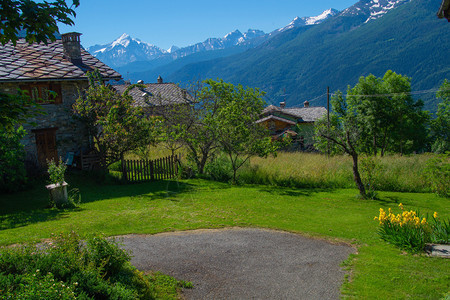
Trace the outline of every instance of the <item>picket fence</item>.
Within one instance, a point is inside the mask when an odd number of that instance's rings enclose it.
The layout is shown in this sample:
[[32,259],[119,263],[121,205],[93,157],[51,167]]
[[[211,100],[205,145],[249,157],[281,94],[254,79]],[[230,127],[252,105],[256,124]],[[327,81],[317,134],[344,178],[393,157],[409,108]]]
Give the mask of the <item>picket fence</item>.
[[178,164],[180,160],[180,157],[176,155],[170,156],[153,160],[122,160],[122,175],[125,180],[129,182],[135,182],[152,181],[168,179],[175,178],[178,172]]

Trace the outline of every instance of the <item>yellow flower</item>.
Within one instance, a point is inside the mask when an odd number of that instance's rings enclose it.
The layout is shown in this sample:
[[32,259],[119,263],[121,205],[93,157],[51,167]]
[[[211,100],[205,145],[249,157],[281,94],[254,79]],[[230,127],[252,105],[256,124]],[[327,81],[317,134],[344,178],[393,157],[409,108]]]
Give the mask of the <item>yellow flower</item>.
[[427,224],[426,218],[423,218],[421,222],[422,226],[423,225]]
[[433,216],[435,219],[438,218],[438,213],[436,212],[434,212]]
[[403,210],[403,204],[401,203],[398,205],[401,210]]

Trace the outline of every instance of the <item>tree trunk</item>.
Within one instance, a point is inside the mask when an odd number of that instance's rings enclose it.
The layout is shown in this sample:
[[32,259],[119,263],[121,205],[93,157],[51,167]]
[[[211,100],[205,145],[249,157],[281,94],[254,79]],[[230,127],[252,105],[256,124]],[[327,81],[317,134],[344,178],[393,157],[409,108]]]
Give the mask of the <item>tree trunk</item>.
[[360,195],[363,199],[366,199],[366,193],[364,185],[361,179],[361,177],[358,168],[358,155],[357,153],[353,153],[351,154],[353,161],[353,172],[354,180],[356,184],[358,189],[359,189]]

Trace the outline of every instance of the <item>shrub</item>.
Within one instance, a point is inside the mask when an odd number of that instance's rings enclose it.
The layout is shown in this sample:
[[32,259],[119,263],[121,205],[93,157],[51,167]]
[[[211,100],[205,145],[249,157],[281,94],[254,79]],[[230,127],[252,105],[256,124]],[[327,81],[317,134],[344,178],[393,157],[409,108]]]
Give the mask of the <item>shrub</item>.
[[231,180],[233,176],[233,171],[231,163],[227,157],[223,156],[218,156],[213,160],[206,164],[205,169],[204,171],[207,176],[213,180],[224,182],[227,182]]
[[381,167],[376,158],[371,156],[361,156],[360,161],[360,169],[363,182],[365,186],[367,198],[371,199],[375,199],[377,196],[377,191],[379,187],[379,183],[378,180]]
[[402,212],[395,215],[389,207],[388,213],[381,208],[380,209],[379,217],[375,217],[375,220],[378,220],[380,225],[378,233],[382,239],[399,247],[408,251],[415,253],[423,251],[427,243],[449,243],[449,238],[450,230],[449,221],[441,220],[438,217],[437,212],[435,212],[429,222],[426,217],[421,216],[419,212],[415,211],[405,211],[401,202],[399,206]]
[[48,171],[50,182],[50,183],[57,184],[63,184],[65,180],[65,174],[67,167],[67,166],[62,160],[60,156],[59,161],[60,162],[56,162],[52,159],[47,161],[48,165]]
[[[84,244],[75,232],[67,234],[56,235],[53,242],[43,246],[30,245],[4,249],[0,250],[0,298],[31,299],[72,299],[76,298],[115,299],[155,299],[154,287],[148,277],[139,272],[129,262],[129,255],[121,250],[116,243],[99,236],[90,237]],[[61,298],[52,296],[61,294]]]
[[20,142],[25,135],[25,131],[21,126],[17,129],[13,129],[8,131],[4,130],[0,130],[0,191],[13,192],[20,190],[24,187],[27,180],[24,162],[25,154],[24,147]]
[[444,154],[437,155],[431,158],[427,161],[426,166],[425,172],[427,180],[431,186],[433,191],[440,196],[445,197],[450,197],[450,151]]

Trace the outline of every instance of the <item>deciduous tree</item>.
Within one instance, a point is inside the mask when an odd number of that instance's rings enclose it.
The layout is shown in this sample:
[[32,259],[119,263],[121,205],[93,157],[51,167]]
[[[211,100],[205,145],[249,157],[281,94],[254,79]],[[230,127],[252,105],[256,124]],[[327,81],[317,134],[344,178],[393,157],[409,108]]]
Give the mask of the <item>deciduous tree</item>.
[[2,0],[0,3],[0,42],[4,45],[10,41],[14,44],[17,42],[20,30],[25,30],[26,34],[25,39],[29,42],[46,42],[50,40],[54,41],[56,39],[55,35],[58,31],[57,22],[68,25],[74,25],[72,18],[76,16],[74,8],[79,6],[79,0],[73,0],[70,7],[67,5],[65,0],[58,0],[51,2],[46,1],[18,0]]
[[90,84],[89,88],[80,95],[73,107],[74,114],[87,125],[90,134],[95,144],[96,149],[100,154],[102,166],[105,170],[111,164],[123,158],[124,153],[142,146],[147,146],[154,142],[159,132],[159,120],[152,117],[149,118],[145,117],[141,108],[133,105],[133,98],[127,94],[127,90],[121,95],[109,86],[103,84],[98,72],[89,74]]
[[441,153],[445,153],[446,151],[450,151],[450,81],[445,80],[437,93],[437,97],[443,101],[438,105],[438,108],[435,119],[431,121],[432,137],[433,141],[432,150],[434,152]]

